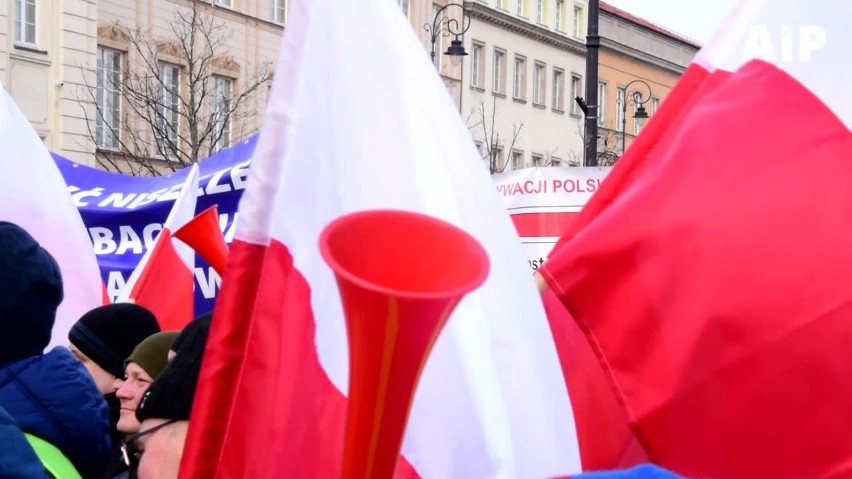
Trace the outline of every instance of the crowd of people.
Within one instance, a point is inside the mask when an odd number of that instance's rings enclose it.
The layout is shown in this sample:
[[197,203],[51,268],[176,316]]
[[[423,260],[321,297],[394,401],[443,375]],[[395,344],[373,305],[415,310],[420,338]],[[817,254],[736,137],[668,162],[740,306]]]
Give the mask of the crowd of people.
[[86,313],[74,324],[68,335],[69,348],[58,346],[47,352],[58,307],[63,298],[63,281],[57,262],[28,232],[14,224],[0,221],[0,327],[0,432],[0,478],[108,479],[177,477],[193,399],[212,315],[207,314],[194,319],[181,331],[161,331],[156,317],[141,305],[122,303],[100,306]]

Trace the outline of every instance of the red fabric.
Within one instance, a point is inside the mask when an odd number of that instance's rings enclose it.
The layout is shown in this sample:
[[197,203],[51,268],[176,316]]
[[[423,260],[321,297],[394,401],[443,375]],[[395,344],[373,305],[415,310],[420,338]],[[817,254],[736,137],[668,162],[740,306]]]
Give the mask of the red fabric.
[[166,227],[160,234],[145,266],[130,294],[130,299],[148,309],[157,317],[161,330],[181,330],[193,317],[194,308],[193,301],[193,290],[194,278],[193,273],[181,259],[173,244],[171,232]]
[[582,463],[584,471],[621,469],[648,462],[647,456],[630,429],[626,413],[619,402],[614,389],[593,350],[576,323],[554,293],[550,289],[543,297],[545,309],[552,332],[571,401],[574,415]]
[[768,63],[753,61],[732,75],[713,75],[679,93],[676,110],[656,120],[657,132],[642,135],[616,168],[545,265],[539,270],[586,334],[627,411],[632,428],[652,461],[689,477],[753,478],[758,477],[848,477],[852,472],[852,367],[849,360],[852,343],[852,291],[849,287],[852,255],[852,134],[822,102],[792,78]]
[[213,205],[199,214],[175,231],[174,237],[182,241],[194,250],[221,276],[224,272],[229,250],[219,225],[217,205]]
[[[180,478],[221,478],[336,477],[340,475],[345,427],[346,399],[334,386],[321,366],[314,343],[315,325],[310,304],[310,288],[303,276],[293,265],[292,257],[285,246],[274,240],[266,247],[234,240],[229,258],[228,272],[219,295],[205,354],[181,467]],[[404,478],[417,478],[410,466],[403,464],[398,468]]]
[[553,237],[560,236],[568,227],[576,215],[574,212],[557,212],[555,213],[521,213],[513,214],[511,217],[515,227],[520,237]]

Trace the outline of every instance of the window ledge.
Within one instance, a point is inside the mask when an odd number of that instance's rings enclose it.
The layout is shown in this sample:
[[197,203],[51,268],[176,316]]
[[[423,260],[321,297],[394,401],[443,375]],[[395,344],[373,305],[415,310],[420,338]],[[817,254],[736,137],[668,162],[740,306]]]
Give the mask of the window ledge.
[[478,92],[483,93],[485,92],[485,89],[479,86],[475,85],[470,85],[470,89]]
[[570,115],[572,118],[576,118],[578,119],[583,117],[579,114],[571,112]]
[[565,113],[566,112],[562,109],[553,107],[552,110],[553,112],[561,115]]
[[15,49],[31,53],[42,55],[46,55],[49,53],[45,50],[40,49],[36,46],[31,44],[25,43],[15,43],[14,45]]
[[524,104],[528,103],[526,102],[528,101],[522,98],[513,97],[513,101],[519,103]]
[[492,95],[496,97],[505,99],[506,97],[507,96],[503,93],[493,91],[492,94]]
[[533,106],[533,107],[541,109],[546,109],[546,106],[542,104],[536,103],[534,101]]

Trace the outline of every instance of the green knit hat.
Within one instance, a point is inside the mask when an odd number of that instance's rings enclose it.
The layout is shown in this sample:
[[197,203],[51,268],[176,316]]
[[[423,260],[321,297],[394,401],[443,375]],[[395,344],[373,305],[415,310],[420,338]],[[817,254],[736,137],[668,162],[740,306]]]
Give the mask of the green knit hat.
[[129,362],[134,362],[139,366],[154,379],[158,377],[162,371],[168,364],[168,352],[172,344],[179,334],[179,331],[165,331],[151,335],[137,345],[131,354],[124,362],[125,368]]

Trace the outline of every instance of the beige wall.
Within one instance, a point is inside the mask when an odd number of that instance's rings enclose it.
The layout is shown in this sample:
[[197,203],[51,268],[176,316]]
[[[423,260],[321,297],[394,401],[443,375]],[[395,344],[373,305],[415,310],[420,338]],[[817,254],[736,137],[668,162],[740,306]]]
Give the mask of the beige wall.
[[86,73],[87,69],[93,68],[95,60],[96,0],[37,0],[36,40],[34,45],[15,44],[13,1],[0,2],[0,80],[42,138],[49,149],[76,161],[91,164],[94,147],[89,138],[82,108],[94,109],[89,106],[81,106],[77,100],[78,91],[85,83],[86,75],[91,82],[94,77]]
[[[651,117],[655,114],[653,103],[661,104],[674,86],[698,50],[697,46],[661,32],[635,23],[608,12],[601,12],[600,20],[601,46],[599,54],[599,80],[606,84],[606,95],[603,102],[604,110],[603,121],[599,122],[601,129],[599,136],[609,137],[609,150],[619,156],[622,151],[621,124],[615,123],[623,104],[617,103],[617,89],[625,87],[636,79],[646,82],[651,89],[638,82],[633,83],[626,93],[627,105],[624,141],[628,148],[634,137],[634,105],[631,99],[632,92],[637,91],[643,95],[643,106]],[[599,154],[603,145],[599,141]]]
[[[537,2],[530,1],[524,6],[529,18],[517,15],[517,0],[505,0],[504,9],[498,6],[497,0],[487,2],[467,2],[474,22],[465,39],[465,47],[470,54],[475,44],[481,45],[483,54],[479,85],[473,85],[472,56],[465,57],[462,102],[462,114],[471,126],[484,119],[479,110],[484,103],[486,128],[479,125],[471,129],[475,141],[481,144],[482,153],[487,153],[487,143],[498,133],[501,146],[501,163],[511,162],[510,144],[517,128],[523,125],[512,149],[521,154],[522,162],[519,167],[533,166],[533,156],[541,157],[541,166],[553,163],[568,166],[582,159],[583,145],[580,129],[582,118],[578,112],[573,112],[574,104],[570,88],[572,75],[579,75],[581,94],[585,69],[585,48],[583,40],[575,39],[571,33],[573,10],[575,4],[585,9],[586,3],[566,1],[563,31],[556,30],[554,1],[545,1],[544,22],[538,23],[532,10]],[[494,49],[505,51],[504,91],[495,93],[493,89],[494,67]],[[535,104],[533,96],[534,66],[538,61],[545,66],[542,104]],[[517,56],[526,59],[519,99],[514,96],[514,60]],[[553,98],[554,68],[563,71],[562,110],[556,108]],[[494,128],[489,125],[493,116]],[[505,170],[513,169],[510,163]]]
[[[235,82],[234,88],[235,94],[239,94],[252,80],[266,62],[274,71],[274,63],[277,58],[284,26],[273,21],[272,10],[272,0],[232,0],[232,8],[203,4],[205,14],[212,13],[216,22],[223,22],[229,39],[226,46],[216,53],[218,58],[223,60],[211,72],[232,78]],[[117,24],[127,28],[149,30],[152,37],[160,41],[169,41],[175,37],[170,25],[179,9],[188,12],[191,4],[188,0],[139,0],[132,2],[125,0],[98,0],[98,44],[119,50],[126,54],[126,68],[135,68],[141,57],[119,38],[110,38],[109,26]],[[250,97],[237,116],[232,119],[231,132],[231,145],[256,133],[260,126],[268,96],[268,87],[263,87]]]

